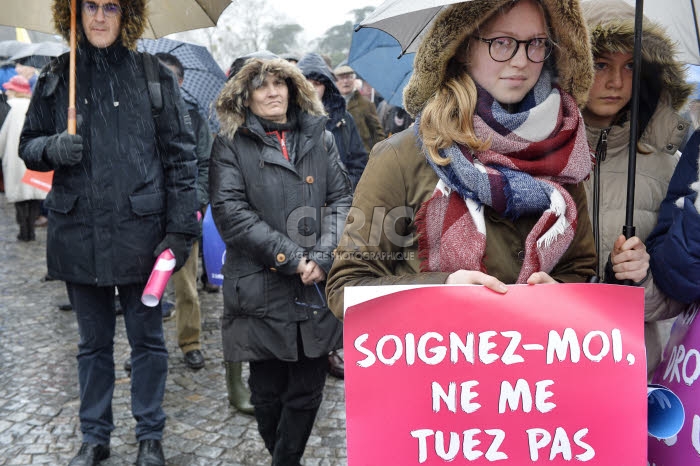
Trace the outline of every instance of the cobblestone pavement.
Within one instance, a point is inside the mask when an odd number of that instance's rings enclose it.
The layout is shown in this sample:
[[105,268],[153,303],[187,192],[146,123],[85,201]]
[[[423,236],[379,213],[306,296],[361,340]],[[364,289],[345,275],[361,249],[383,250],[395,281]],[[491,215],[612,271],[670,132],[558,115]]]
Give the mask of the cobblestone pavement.
[[[18,230],[14,218],[14,208],[0,193],[0,261],[3,265],[0,280],[0,466],[37,464],[66,466],[81,444],[78,414],[79,405],[76,356],[77,350],[77,324],[72,312],[58,310],[58,304],[68,302],[64,284],[57,281],[41,281],[46,272],[45,254],[46,228],[37,228],[37,241],[26,243],[16,241]],[[167,464],[173,466],[265,465],[271,462],[259,436],[254,419],[229,407],[226,394],[219,323],[222,310],[222,293],[200,293],[203,325],[202,344],[207,366],[198,372],[187,369],[176,341],[174,318],[164,323],[170,360],[164,404],[167,419],[163,442]],[[302,462],[305,466],[346,466],[344,384],[329,376],[320,410]],[[121,366],[129,351],[122,319],[118,318],[114,352],[117,378],[113,401],[115,429],[111,441],[111,459],[102,462],[101,466],[121,466],[134,464],[137,448],[134,432],[135,423],[130,411],[130,380]]]

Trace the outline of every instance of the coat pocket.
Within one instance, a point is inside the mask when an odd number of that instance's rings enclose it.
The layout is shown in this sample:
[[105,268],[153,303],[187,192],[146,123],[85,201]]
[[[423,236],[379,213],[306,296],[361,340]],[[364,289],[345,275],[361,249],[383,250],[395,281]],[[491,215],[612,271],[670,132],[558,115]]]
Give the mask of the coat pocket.
[[60,214],[68,214],[73,210],[78,198],[78,194],[52,192],[45,200],[45,206],[47,209]]
[[163,213],[165,210],[165,198],[163,193],[147,193],[145,194],[133,194],[129,195],[129,198],[132,210],[137,216],[145,216]]
[[265,281],[263,271],[253,273],[242,276],[227,277],[224,281],[224,318],[247,317],[263,318],[266,314],[265,297]]

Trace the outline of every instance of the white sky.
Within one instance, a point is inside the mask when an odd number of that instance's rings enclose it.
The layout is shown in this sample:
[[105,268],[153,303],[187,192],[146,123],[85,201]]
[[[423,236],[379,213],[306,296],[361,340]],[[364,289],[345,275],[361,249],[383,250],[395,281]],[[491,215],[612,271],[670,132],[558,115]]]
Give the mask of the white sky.
[[353,19],[350,11],[368,6],[377,7],[384,0],[268,0],[269,4],[277,11],[297,23],[304,28],[307,39],[312,40],[322,35],[327,29]]

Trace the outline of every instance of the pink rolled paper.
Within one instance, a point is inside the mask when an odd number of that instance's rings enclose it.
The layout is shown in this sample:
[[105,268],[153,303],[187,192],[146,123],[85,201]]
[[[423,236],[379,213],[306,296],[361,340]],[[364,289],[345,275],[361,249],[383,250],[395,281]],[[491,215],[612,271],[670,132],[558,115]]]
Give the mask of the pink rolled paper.
[[144,289],[141,299],[142,303],[149,307],[155,307],[159,302],[166,287],[168,281],[174,270],[176,262],[175,257],[171,249],[166,249],[157,258],[150,276]]

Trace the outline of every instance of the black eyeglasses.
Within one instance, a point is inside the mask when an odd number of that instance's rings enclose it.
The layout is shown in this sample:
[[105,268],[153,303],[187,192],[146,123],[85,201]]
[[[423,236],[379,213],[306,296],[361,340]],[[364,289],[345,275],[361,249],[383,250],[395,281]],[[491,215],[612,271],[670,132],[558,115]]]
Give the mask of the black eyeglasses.
[[83,10],[87,15],[92,16],[96,15],[100,7],[105,17],[112,18],[120,14],[122,10],[119,4],[113,3],[108,3],[100,5],[94,2],[90,1],[85,1],[82,5]]
[[474,36],[474,38],[489,45],[489,55],[494,61],[501,62],[505,62],[513,58],[517,53],[521,44],[525,44],[526,56],[531,62],[540,63],[546,60],[552,52],[552,43],[546,38],[536,38],[525,40],[518,40],[512,37],[499,37],[488,39]]
[[295,304],[300,306],[305,307],[312,309],[319,309],[319,310],[327,308],[326,302],[324,296],[319,287],[317,283],[313,283],[316,289],[320,299],[322,305],[306,303],[299,300],[295,298]]

